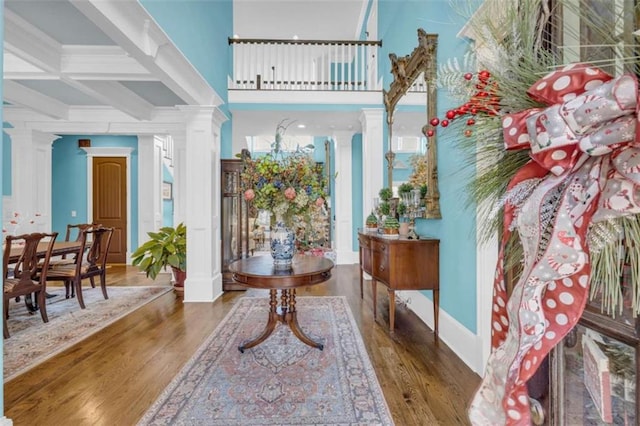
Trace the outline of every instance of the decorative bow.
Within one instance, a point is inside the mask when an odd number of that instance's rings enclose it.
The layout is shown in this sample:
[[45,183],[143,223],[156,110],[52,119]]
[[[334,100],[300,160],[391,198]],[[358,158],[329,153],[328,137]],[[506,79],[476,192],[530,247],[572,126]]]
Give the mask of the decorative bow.
[[[504,115],[502,122],[506,149],[530,149],[531,160],[517,172],[508,185],[508,192],[529,186],[534,188],[520,205],[505,204],[504,231],[495,280],[492,316],[492,349],[483,381],[472,402],[469,412],[471,422],[476,425],[530,425],[530,407],[526,384],[549,352],[578,322],[587,300],[590,276],[589,250],[587,244],[587,230],[592,223],[611,218],[640,213],[640,148],[638,130],[638,89],[636,77],[625,74],[615,79],[598,69],[583,65],[570,65],[544,76],[526,92],[534,99],[550,106]],[[523,273],[508,299],[504,279],[503,250],[513,228],[517,230],[524,249]]]

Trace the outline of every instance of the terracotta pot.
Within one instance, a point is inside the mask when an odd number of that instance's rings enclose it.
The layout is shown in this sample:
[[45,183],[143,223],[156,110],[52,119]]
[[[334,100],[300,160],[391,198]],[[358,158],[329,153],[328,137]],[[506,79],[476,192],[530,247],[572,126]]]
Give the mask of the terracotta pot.
[[186,271],[183,271],[176,268],[172,268],[173,274],[173,280],[174,290],[178,291],[179,292],[183,292],[184,290],[184,283],[186,279]]
[[390,235],[394,235],[399,234],[399,229],[395,228],[384,228],[383,231],[384,234]]

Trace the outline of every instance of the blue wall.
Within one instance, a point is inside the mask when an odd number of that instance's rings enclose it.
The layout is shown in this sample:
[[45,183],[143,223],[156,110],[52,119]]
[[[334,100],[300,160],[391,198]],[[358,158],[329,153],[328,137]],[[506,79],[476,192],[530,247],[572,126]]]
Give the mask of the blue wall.
[[[66,231],[66,225],[70,223],[86,223],[88,219],[87,207],[88,203],[87,196],[88,187],[87,176],[87,155],[85,151],[78,147],[78,139],[91,139],[91,147],[129,147],[134,149],[131,155],[130,167],[131,185],[131,194],[129,194],[131,214],[130,230],[132,247],[127,248],[132,250],[138,247],[138,156],[137,152],[138,140],[136,136],[89,135],[67,135],[53,142],[52,161],[52,228],[63,236]],[[71,211],[76,211],[76,217],[71,217]]]
[[[232,59],[228,38],[233,36],[233,7],[232,0],[217,0],[213,1],[191,0],[140,0],[142,4],[186,57],[214,89],[223,100],[224,104],[220,106],[220,110],[229,117],[227,79],[231,69]],[[223,124],[221,131],[221,158],[233,158],[232,147],[231,123],[228,121]]]
[[[476,332],[476,262],[475,207],[468,208],[465,187],[470,176],[460,171],[462,155],[453,144],[438,143],[438,164],[440,197],[442,220],[419,220],[417,226],[418,233],[432,236],[440,239],[440,274],[441,290],[440,305],[444,310],[472,332]],[[466,49],[466,42],[456,37],[465,20],[451,8],[451,3],[447,0],[416,1],[400,0],[380,0],[378,13],[379,37],[383,40],[379,66],[384,79],[384,87],[388,88],[391,80],[389,53],[395,53],[399,56],[409,55],[417,43],[417,29],[422,28],[428,33],[438,33],[438,63],[443,63],[453,56],[462,57]],[[438,93],[438,115],[442,116],[445,111],[454,106],[455,101],[448,98],[446,91],[441,89]],[[430,290],[426,295],[431,298]]]

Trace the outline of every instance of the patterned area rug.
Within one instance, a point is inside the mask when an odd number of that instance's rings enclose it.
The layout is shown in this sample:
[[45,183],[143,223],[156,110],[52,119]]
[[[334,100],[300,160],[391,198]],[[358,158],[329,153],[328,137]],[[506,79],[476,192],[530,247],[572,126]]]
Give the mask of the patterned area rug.
[[273,334],[263,343],[242,353],[237,348],[240,343],[260,333],[265,325],[268,312],[268,298],[244,296],[239,301],[140,421],[140,425],[359,425],[394,425],[391,416],[352,314],[344,297],[297,297],[298,320],[302,328],[311,338],[325,342],[323,352],[299,341],[286,324],[279,324]]
[[48,287],[47,292],[56,296],[47,300],[48,323],[43,322],[39,312],[29,314],[23,302],[10,301],[8,323],[10,338],[4,340],[4,378],[5,382],[13,378],[49,358],[59,353],[159,296],[173,289],[169,287],[158,286],[140,287],[108,287],[109,300],[104,300],[100,287],[83,289],[83,293],[86,309],[81,310],[76,298],[65,300],[63,287]]

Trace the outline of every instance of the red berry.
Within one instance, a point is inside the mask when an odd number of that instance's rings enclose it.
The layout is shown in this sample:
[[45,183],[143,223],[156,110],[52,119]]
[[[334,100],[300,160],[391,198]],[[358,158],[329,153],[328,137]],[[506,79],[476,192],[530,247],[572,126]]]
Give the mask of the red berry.
[[472,131],[470,130],[465,130],[464,134],[466,137],[470,137],[472,135]]
[[491,77],[491,73],[487,70],[483,70],[479,72],[479,80],[485,82]]
[[430,137],[432,137],[434,134],[435,133],[433,129],[429,129],[427,132],[427,136]]
[[471,118],[467,120],[467,125],[473,125],[475,124],[475,120]]
[[446,117],[449,119],[454,119],[456,114],[456,112],[452,110],[450,110],[446,112]]
[[442,120],[441,125],[443,127],[447,127],[449,125],[449,121],[447,120]]
[[473,76],[473,74],[471,73],[468,73],[464,74],[464,79],[469,80],[471,80]]
[[470,110],[470,112],[472,115],[476,115],[478,111],[478,109],[474,107],[475,108],[471,108]]
[[435,117],[430,120],[430,124],[433,126],[437,126],[440,122],[439,118]]

